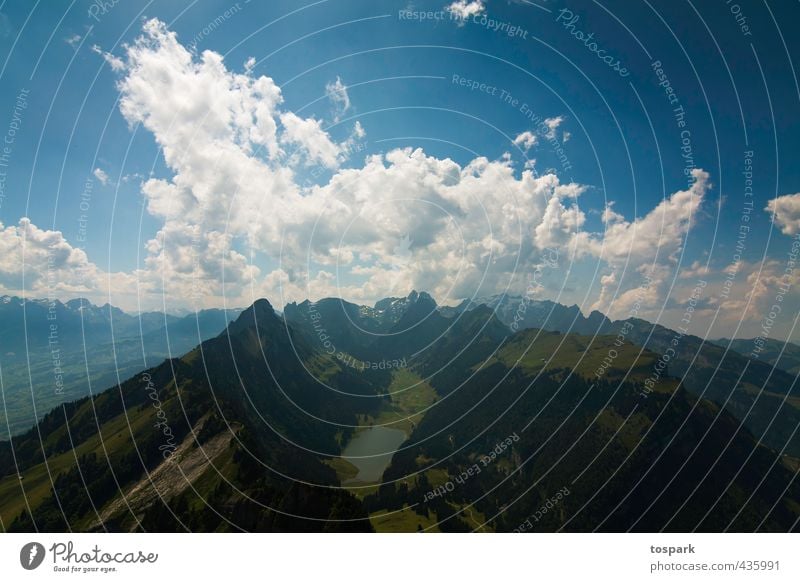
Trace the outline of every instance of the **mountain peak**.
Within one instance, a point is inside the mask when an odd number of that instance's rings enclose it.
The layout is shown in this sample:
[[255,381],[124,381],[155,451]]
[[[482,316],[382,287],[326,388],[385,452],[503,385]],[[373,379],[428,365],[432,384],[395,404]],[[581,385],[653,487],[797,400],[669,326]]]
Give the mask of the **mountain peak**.
[[88,307],[92,305],[88,299],[82,298],[76,298],[67,301],[64,305],[69,309],[78,310],[84,307]]
[[269,301],[265,298],[258,298],[249,309],[245,311],[251,310],[257,315],[274,315],[275,313],[274,309]]
[[230,324],[229,331],[237,331],[250,326],[263,327],[279,320],[277,314],[269,301],[265,298],[261,298],[256,300],[253,304],[242,312],[237,319]]
[[430,294],[424,291],[419,292],[413,289],[409,295],[408,294],[407,300],[409,303],[414,304],[422,302],[427,303],[431,303],[435,306],[437,305],[436,302]]
[[374,305],[374,309],[378,311],[382,311],[388,309],[394,304],[399,301],[403,301],[404,300],[396,297],[388,297],[377,301]]

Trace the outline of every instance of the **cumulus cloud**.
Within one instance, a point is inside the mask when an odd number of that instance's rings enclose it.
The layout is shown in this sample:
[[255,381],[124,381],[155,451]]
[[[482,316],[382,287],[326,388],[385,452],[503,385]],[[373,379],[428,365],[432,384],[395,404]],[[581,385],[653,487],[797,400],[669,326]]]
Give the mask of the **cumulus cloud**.
[[482,0],[456,0],[445,8],[450,13],[452,17],[462,20],[481,14],[485,11],[485,6]]
[[48,231],[39,229],[26,218],[22,218],[17,226],[5,226],[0,223],[0,257],[2,257],[2,274],[0,282],[5,288],[21,288],[22,284],[23,270],[26,264],[30,267],[29,282],[35,288],[40,289],[47,286],[47,272],[79,271],[89,263],[84,252],[70,246],[59,231]]
[[[762,334],[764,321],[776,304],[776,297],[781,289],[792,291],[785,294],[779,304],[782,314],[788,314],[781,323],[791,323],[792,316],[800,310],[800,296],[793,290],[794,276],[784,260],[767,259],[763,261],[742,261],[719,268],[702,269],[688,281],[684,280],[683,285],[677,285],[671,293],[673,297],[685,300],[699,280],[708,281],[707,289],[727,289],[724,294],[707,291],[704,298],[705,308],[696,314],[699,326],[707,326],[712,316],[716,319],[709,337],[726,337],[751,338]],[[782,339],[776,329],[775,339]]]
[[782,233],[788,235],[792,236],[800,233],[800,193],[795,193],[778,197],[769,201],[765,210],[773,214],[774,223],[780,228]]
[[[613,210],[611,205],[607,206],[602,216],[606,229],[603,237],[587,237],[582,241],[588,252],[600,259],[612,268],[617,277],[601,283],[601,299],[591,307],[613,316],[624,316],[636,303],[652,306],[665,297],[687,235],[697,219],[698,212],[711,186],[708,173],[696,168],[692,171],[693,183],[688,189],[677,192],[666,198],[644,217],[629,221]],[[613,303],[603,303],[608,297],[615,297]],[[613,293],[609,285],[615,285]],[[644,280],[648,284],[642,289]]]
[[[102,57],[109,65],[113,71],[118,72],[122,71],[125,67],[124,61],[108,52],[103,51],[99,46],[95,44],[91,47],[91,51],[102,56]],[[80,37],[77,38],[80,40]]]
[[[557,139],[557,131],[564,121],[564,116],[556,116],[558,117],[549,118],[545,119],[543,123],[543,133],[546,138],[550,140]],[[544,127],[548,128],[545,131]]]
[[170,222],[146,245],[148,255],[145,261],[146,268],[137,273],[141,286],[150,294],[164,296],[195,307],[218,305],[220,298],[224,297],[239,304],[248,303],[248,291],[252,285],[259,283],[261,273],[259,268],[251,264],[245,256],[233,248],[235,239],[232,235],[216,231],[207,231],[200,225]]
[[91,261],[83,250],[72,246],[60,231],[41,229],[23,217],[16,226],[0,224],[0,293],[64,299],[84,297],[102,304],[110,300],[114,305],[129,309],[191,306],[200,308],[220,305],[220,299],[225,296],[239,306],[252,301],[250,285],[260,283],[260,271],[241,254],[233,249],[232,237],[218,232],[204,232],[201,226],[170,224],[146,244],[145,268],[126,273],[107,272]]
[[[671,261],[691,225],[691,213],[701,201],[707,175],[698,172],[695,188],[674,194],[644,218],[628,221],[608,208],[605,233],[585,233],[586,218],[577,201],[586,188],[576,184],[563,184],[553,172],[537,177],[528,169],[517,175],[508,158],[492,161],[479,157],[464,165],[427,155],[423,150],[408,148],[368,157],[361,168],[340,168],[345,144],[335,144],[319,122],[282,109],[281,89],[268,76],[255,77],[249,67],[242,74],[229,71],[218,54],[208,51],[195,58],[161,22],[147,21],[142,37],[128,49],[127,74],[120,82],[122,112],[130,123],[142,122],[160,144],[173,178],[147,180],[143,187],[150,213],[166,221],[163,231],[148,248],[156,264],[190,265],[181,251],[168,251],[170,243],[180,249],[188,245],[186,232],[223,233],[225,245],[218,244],[218,253],[237,269],[238,278],[259,277],[234,249],[238,243],[281,263],[278,270],[262,275],[262,281],[284,284],[301,298],[336,294],[364,300],[381,297],[400,280],[408,287],[424,288],[440,295],[470,296],[479,286],[491,292],[512,286],[526,287],[519,272],[539,263],[542,253],[561,247],[573,257],[592,257],[606,262],[616,272],[631,255],[642,265],[646,260]],[[299,187],[294,148],[299,148],[306,160],[335,171],[326,184]],[[330,88],[341,106],[350,106],[339,77]],[[555,115],[544,122],[548,132],[556,132],[565,119]],[[482,3],[455,3],[469,14],[483,7]],[[363,128],[356,123],[351,138],[364,136]],[[535,136],[522,134],[521,145],[535,142]],[[406,248],[401,262],[396,256],[398,248]],[[407,248],[401,244],[408,239],[415,243]],[[209,276],[215,271],[209,267],[202,270]]]
[[347,87],[337,75],[335,82],[326,84],[326,94],[334,109],[334,122],[338,123],[344,114],[350,109],[351,105]]
[[103,186],[107,185],[109,182],[109,177],[105,171],[100,168],[94,168],[93,174],[98,181],[100,181]]
[[[358,294],[364,298],[379,297],[398,280],[404,281],[408,291],[413,287],[425,288],[444,296],[452,288],[456,294],[471,294],[484,278],[499,285],[514,278],[516,259],[521,252],[525,262],[534,261],[539,253],[536,239],[547,235],[550,229],[536,230],[546,216],[549,200],[560,197],[566,191],[554,174],[536,178],[527,170],[519,179],[508,162],[478,158],[465,166],[426,155],[423,150],[408,148],[370,157],[362,169],[343,170],[304,200],[310,213],[286,224],[282,249],[301,257],[307,252],[319,263],[342,266],[353,261],[352,271],[368,276]],[[569,231],[570,224],[558,224],[559,233]],[[367,263],[355,258],[365,254],[371,258]],[[403,241],[413,241],[413,245],[404,245]]]
[[111,274],[105,273],[89,260],[85,252],[72,246],[60,231],[40,229],[27,218],[22,218],[17,225],[5,225],[0,222],[0,288],[4,294],[19,294],[23,292],[42,297],[85,296],[101,299],[105,288],[130,289],[134,280],[133,276],[119,273]]
[[311,163],[317,163],[327,168],[335,168],[340,162],[341,147],[331,140],[329,135],[322,129],[321,121],[313,119],[303,119],[291,112],[281,114],[280,120],[285,130],[281,138],[282,143],[300,146],[300,151],[304,152]]
[[679,274],[679,279],[693,279],[691,280],[701,279],[708,276],[710,272],[709,268],[704,264],[699,261],[695,261],[688,267],[683,268]]
[[[355,168],[344,163],[366,131],[358,122],[345,142],[334,142],[319,120],[285,110],[280,87],[268,76],[254,74],[252,62],[239,73],[228,68],[220,55],[210,50],[194,55],[158,19],[145,22],[142,35],[127,47],[119,81],[120,111],[131,126],[140,123],[160,146],[169,175],[142,180],[141,189],[148,213],[162,223],[158,233],[146,242],[143,268],[126,275],[104,274],[58,233],[40,231],[30,223],[2,231],[10,246],[23,237],[18,229],[33,229],[62,252],[76,269],[90,274],[80,283],[105,289],[111,277],[142,294],[143,304],[167,301],[193,305],[246,304],[261,295],[278,302],[335,295],[362,302],[419,289],[431,291],[439,300],[506,291],[524,293],[528,285],[526,275],[552,255],[603,262],[602,303],[625,302],[638,283],[627,274],[655,262],[660,277],[665,281],[708,187],[708,175],[697,170],[693,186],[669,197],[642,218],[627,219],[609,206],[604,213],[604,232],[586,232],[587,217],[579,202],[587,187],[565,182],[552,172],[537,176],[528,167],[518,172],[507,155],[493,161],[481,156],[463,163],[431,156],[419,148],[397,149],[369,156]],[[326,169],[325,179],[309,182],[305,180],[310,167]],[[2,267],[2,278],[14,280],[14,260]],[[547,131],[556,131],[564,119],[556,116],[546,120]],[[518,135],[522,147],[534,146],[536,135]],[[462,2],[464,10],[477,3]]]
[[537,141],[537,136],[530,131],[526,131],[521,133],[513,140],[513,144],[523,149],[527,153],[532,147],[536,145]]
[[663,254],[670,259],[675,258],[675,254],[681,247],[685,236],[697,218],[697,213],[710,187],[709,176],[704,170],[696,169],[692,171],[693,183],[690,188],[677,192],[666,198],[647,214],[643,217],[629,222],[610,206],[606,208],[603,218],[606,228],[605,235],[601,241],[594,241],[596,254],[611,264],[618,265],[629,263],[632,259],[645,260],[656,258]]

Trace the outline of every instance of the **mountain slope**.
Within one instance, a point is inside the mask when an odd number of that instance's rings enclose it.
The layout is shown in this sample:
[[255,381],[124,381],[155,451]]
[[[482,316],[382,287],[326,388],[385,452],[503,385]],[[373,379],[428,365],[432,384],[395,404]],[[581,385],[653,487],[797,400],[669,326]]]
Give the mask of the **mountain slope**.
[[[449,314],[424,293],[391,300],[375,311],[334,300],[319,303],[331,319],[337,310],[380,332],[367,341],[338,330],[337,340],[369,357],[408,357],[407,370],[374,370],[353,365],[325,349],[310,324],[315,307],[307,303],[280,318],[266,300],[258,300],[216,337],[107,391],[55,408],[32,430],[0,444],[0,524],[12,531],[132,531],[351,531],[480,530],[655,531],[790,530],[800,515],[800,485],[793,480],[792,459],[780,456],[748,428],[763,417],[739,412],[751,382],[771,383],[783,379],[741,356],[685,335],[675,344],[675,332],[637,320],[601,324],[620,335],[581,335],[532,328],[513,333],[492,306],[478,305]],[[394,455],[380,485],[349,491],[340,486],[352,469],[341,456],[357,429],[392,421],[410,436]],[[727,408],[695,395],[705,380],[714,399],[730,396]],[[701,361],[686,378],[679,380],[698,347]],[[661,355],[671,348],[676,352],[667,363]],[[425,387],[416,393],[403,391],[405,386]],[[714,361],[724,364],[712,379]]]
[[[613,531],[687,531],[696,527],[704,531],[764,529],[778,531],[791,529],[800,512],[800,487],[773,453],[757,444],[732,416],[707,401],[697,401],[673,378],[665,376],[651,388],[645,384],[659,356],[628,343],[616,346],[614,337],[591,338],[530,330],[511,336],[494,356],[484,361],[469,378],[433,378],[431,382],[447,404],[429,410],[402,451],[395,456],[383,479],[388,483],[364,501],[370,513],[397,509],[425,520],[435,519],[442,530],[457,531],[490,528],[500,531],[524,530]],[[598,363],[613,348],[623,365],[598,380],[595,375]],[[553,510],[541,512],[546,503]]]
[[[279,319],[263,299],[247,310],[219,337],[209,340],[179,359],[169,360],[159,366],[93,398],[84,399],[50,412],[35,429],[12,440],[13,457],[8,443],[1,443],[0,467],[6,476],[0,480],[0,517],[10,530],[62,531],[66,529],[155,530],[291,530],[316,531],[325,529],[366,530],[370,527],[355,497],[334,488],[338,478],[322,460],[339,453],[348,429],[331,423],[356,424],[355,414],[373,412],[380,398],[346,398],[323,386],[304,369],[304,364],[324,373],[329,385],[372,396],[373,389],[361,376],[315,353]],[[321,422],[302,412],[298,406],[330,423]],[[52,488],[47,477],[48,465],[56,480]],[[166,487],[179,476],[185,481]],[[15,466],[19,466],[23,479],[17,477]],[[27,498],[31,506],[19,505]]]
[[564,333],[573,333],[609,335],[618,334],[639,347],[661,354],[671,350],[670,368],[672,375],[683,378],[683,386],[690,392],[724,406],[760,440],[775,451],[787,453],[800,459],[800,435],[793,433],[800,422],[800,387],[794,383],[795,376],[781,368],[793,368],[797,350],[790,343],[777,369],[773,369],[774,359],[779,352],[774,342],[767,342],[768,351],[757,360],[747,356],[752,350],[752,343],[737,340],[727,351],[727,343],[704,341],[699,337],[680,334],[661,325],[634,318],[612,322],[596,311],[585,318],[576,306],[568,307],[548,301],[527,301],[523,298],[501,295],[463,303],[460,309],[472,309],[480,302],[492,308],[507,326],[516,322],[519,329],[539,328]]
[[[673,348],[675,353],[670,360],[671,373],[682,378],[683,385],[690,392],[723,406],[766,445],[776,451],[800,457],[800,435],[793,433],[800,423],[800,387],[795,382],[795,377],[762,361],[750,358],[692,335],[681,335],[660,325],[637,319],[613,322],[610,333],[619,333],[626,324],[629,328],[626,339],[638,345],[662,354]],[[677,346],[672,343],[677,337]]]
[[[762,350],[759,355],[759,359],[788,373],[796,376],[800,371],[800,347],[793,343],[770,339],[759,338],[762,346]],[[740,339],[732,340],[723,338],[712,342],[716,345],[725,348],[729,346],[733,350],[745,356],[752,354],[755,344],[753,339]]]

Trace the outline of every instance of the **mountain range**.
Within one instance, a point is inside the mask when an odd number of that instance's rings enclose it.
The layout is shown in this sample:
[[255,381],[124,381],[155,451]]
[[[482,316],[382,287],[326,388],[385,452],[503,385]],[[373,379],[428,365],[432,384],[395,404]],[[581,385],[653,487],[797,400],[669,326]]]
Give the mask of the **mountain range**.
[[[172,357],[104,390],[57,406],[34,427],[0,444],[0,523],[9,531],[722,531],[786,531],[798,528],[800,485],[793,478],[800,464],[798,395],[793,374],[720,345],[637,319],[613,322],[596,312],[584,317],[578,308],[503,295],[441,308],[428,293],[414,292],[403,298],[387,298],[368,308],[334,298],[285,305],[281,316],[265,299],[255,302],[219,333],[178,357]],[[382,459],[376,477],[370,473],[372,457]],[[370,439],[378,445],[354,452]],[[384,442],[399,435],[399,445]]]

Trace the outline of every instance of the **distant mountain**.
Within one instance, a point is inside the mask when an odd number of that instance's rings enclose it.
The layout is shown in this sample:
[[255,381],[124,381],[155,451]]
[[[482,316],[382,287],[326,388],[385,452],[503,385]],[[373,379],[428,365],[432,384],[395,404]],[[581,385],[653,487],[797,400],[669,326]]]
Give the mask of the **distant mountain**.
[[[763,342],[762,350],[759,354],[759,359],[769,364],[777,367],[795,376],[800,374],[800,347],[794,343],[771,339],[758,339]],[[732,340],[723,338],[711,342],[723,348],[729,347],[733,350],[743,355],[748,356],[752,353],[755,345],[753,339],[740,339]]]
[[577,304],[569,307],[547,300],[538,300],[505,294],[491,296],[464,301],[456,307],[441,308],[442,313],[447,316],[474,309],[478,306],[485,305],[493,309],[499,318],[504,324],[517,330],[534,328],[565,333],[593,334],[612,323],[604,315],[594,310],[588,317],[584,317]]
[[[374,307],[361,306],[336,298],[327,298],[314,302],[291,303],[286,305],[283,312],[285,320],[296,327],[304,336],[310,344],[331,353],[343,353],[367,360],[412,353],[413,349],[407,345],[400,349],[392,348],[393,337],[418,325],[430,316],[438,320],[443,320],[436,312],[437,304],[428,293],[412,291],[406,298],[388,298],[378,301]],[[437,326],[426,323],[425,329]],[[419,335],[415,333],[416,342],[420,344]],[[402,341],[408,342],[408,334]]]
[[403,316],[412,308],[426,310],[430,310],[431,306],[436,309],[436,302],[428,293],[413,291],[406,297],[402,298],[391,297],[377,301],[373,309],[373,314],[385,324],[383,325],[390,326],[399,323]]
[[0,298],[0,361],[6,406],[5,413],[0,412],[0,423],[14,434],[31,427],[35,422],[34,407],[39,418],[56,405],[70,401],[118,382],[166,358],[182,355],[204,340],[218,335],[242,310],[204,310],[181,317],[154,312],[131,315],[111,305],[96,306],[84,299],[76,299],[65,302],[29,299],[5,296]]
[[[335,298],[322,299],[316,302],[290,303],[284,309],[285,321],[299,330],[311,345],[332,354],[345,353],[367,361],[402,358],[415,358],[444,337],[450,328],[461,329],[460,320],[476,309],[486,309],[479,304],[473,304],[467,309],[439,307],[429,293],[412,291],[406,298],[388,298],[378,301],[374,307],[361,306]],[[492,329],[502,328],[505,335],[509,330],[496,318]],[[466,320],[475,319],[470,316]]]
[[132,316],[115,307],[106,304],[100,307],[92,304],[87,299],[74,299],[63,303],[59,300],[27,299],[3,295],[0,299],[0,352],[21,355],[28,349],[76,345],[94,346],[110,342],[115,334],[121,337],[130,336],[141,331],[145,333],[158,329],[177,319],[173,316],[159,313],[145,313],[140,316]]
[[327,298],[316,302],[305,301],[299,304],[291,303],[285,306],[283,312],[285,321],[299,329],[309,344],[332,354],[344,352],[357,357],[363,357],[367,346],[373,341],[375,336],[390,325],[381,319],[375,310],[348,302],[341,299]]

